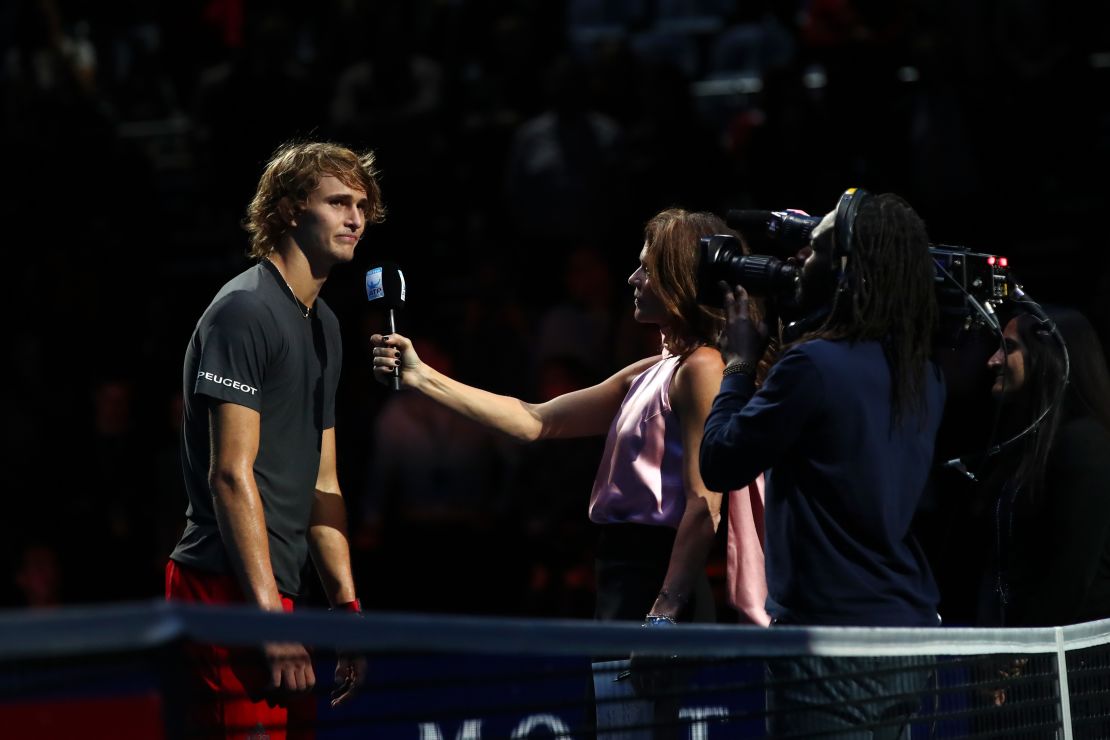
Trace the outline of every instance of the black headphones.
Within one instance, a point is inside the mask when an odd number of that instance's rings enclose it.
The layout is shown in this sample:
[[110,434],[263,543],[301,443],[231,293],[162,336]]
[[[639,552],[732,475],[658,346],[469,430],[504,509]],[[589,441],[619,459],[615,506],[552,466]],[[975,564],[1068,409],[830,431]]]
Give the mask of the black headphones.
[[[843,192],[839,199],[835,214],[830,259],[830,264],[835,277],[834,296],[848,292],[850,286],[849,275],[850,258],[854,250],[854,228],[858,210],[862,203],[871,196],[866,190],[852,187]],[[793,341],[807,332],[812,331],[826,321],[832,306],[832,299],[827,304],[788,324],[783,330],[783,338],[787,341]],[[823,219],[819,217],[811,219],[813,225],[807,233],[811,234],[813,227]]]
[[846,272],[847,265],[854,250],[854,225],[859,208],[863,202],[870,197],[868,191],[855,187],[847,189],[841,196],[837,206],[834,224],[834,242],[833,263],[841,280]]

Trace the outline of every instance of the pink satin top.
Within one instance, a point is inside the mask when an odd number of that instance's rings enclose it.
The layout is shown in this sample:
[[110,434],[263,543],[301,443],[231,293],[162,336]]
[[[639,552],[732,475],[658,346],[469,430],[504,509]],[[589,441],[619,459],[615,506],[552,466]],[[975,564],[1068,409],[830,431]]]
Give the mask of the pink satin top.
[[[590,520],[598,524],[631,523],[677,528],[685,510],[685,488],[683,478],[683,451],[680,424],[670,405],[670,384],[682,358],[664,353],[663,358],[635,378],[609,430],[601,463],[594,483],[589,510]],[[730,603],[739,611],[741,621],[766,626],[770,621],[764,608],[767,590],[763,566],[763,489],[761,477],[743,489],[729,493],[727,569],[727,592]]]
[[633,523],[677,528],[686,507],[682,465],[682,444],[680,424],[670,405],[670,384],[682,358],[664,353],[663,358],[635,378],[609,430],[602,459],[594,484],[589,511],[590,520],[596,523]]

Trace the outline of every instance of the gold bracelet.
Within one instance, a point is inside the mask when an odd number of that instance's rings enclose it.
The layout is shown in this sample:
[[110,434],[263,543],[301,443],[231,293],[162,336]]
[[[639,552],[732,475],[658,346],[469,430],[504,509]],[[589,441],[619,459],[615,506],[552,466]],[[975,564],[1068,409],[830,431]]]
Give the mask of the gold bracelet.
[[723,376],[727,376],[735,374],[755,375],[755,363],[747,360],[742,360],[730,363],[723,369]]

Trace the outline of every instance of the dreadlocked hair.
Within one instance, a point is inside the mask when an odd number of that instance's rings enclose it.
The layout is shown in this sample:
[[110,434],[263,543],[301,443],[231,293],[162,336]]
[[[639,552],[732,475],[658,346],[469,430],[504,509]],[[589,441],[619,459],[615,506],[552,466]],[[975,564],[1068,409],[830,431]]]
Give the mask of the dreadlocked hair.
[[869,197],[860,203],[855,221],[852,250],[847,270],[835,296],[829,320],[814,335],[821,338],[852,341],[879,341],[891,372],[891,428],[898,427],[909,412],[918,413],[924,409],[926,380],[938,318],[934,287],[934,267],[929,250],[929,240],[923,221],[903,199],[893,194],[882,194]]

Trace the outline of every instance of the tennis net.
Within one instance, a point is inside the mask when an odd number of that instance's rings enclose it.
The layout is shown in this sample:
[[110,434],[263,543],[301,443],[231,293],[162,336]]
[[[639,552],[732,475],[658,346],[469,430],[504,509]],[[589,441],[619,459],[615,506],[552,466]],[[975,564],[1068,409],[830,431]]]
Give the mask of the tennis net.
[[[682,625],[667,630],[569,620],[506,619],[369,612],[364,618],[309,609],[283,616],[241,607],[209,607],[158,602],[40,612],[0,612],[0,736],[18,738],[196,738],[207,736],[185,723],[190,647],[215,644],[249,652],[265,642],[301,642],[311,649],[316,664],[315,715],[310,724],[316,738],[406,738],[422,740],[479,740],[498,737],[690,738],[695,739],[764,737],[771,726],[783,737],[849,737],[848,731],[917,738],[1110,738],[1110,620],[1057,628],[988,630],[982,629],[821,628]],[[368,661],[367,682],[350,703],[329,707],[330,679],[337,653],[364,655]]]

